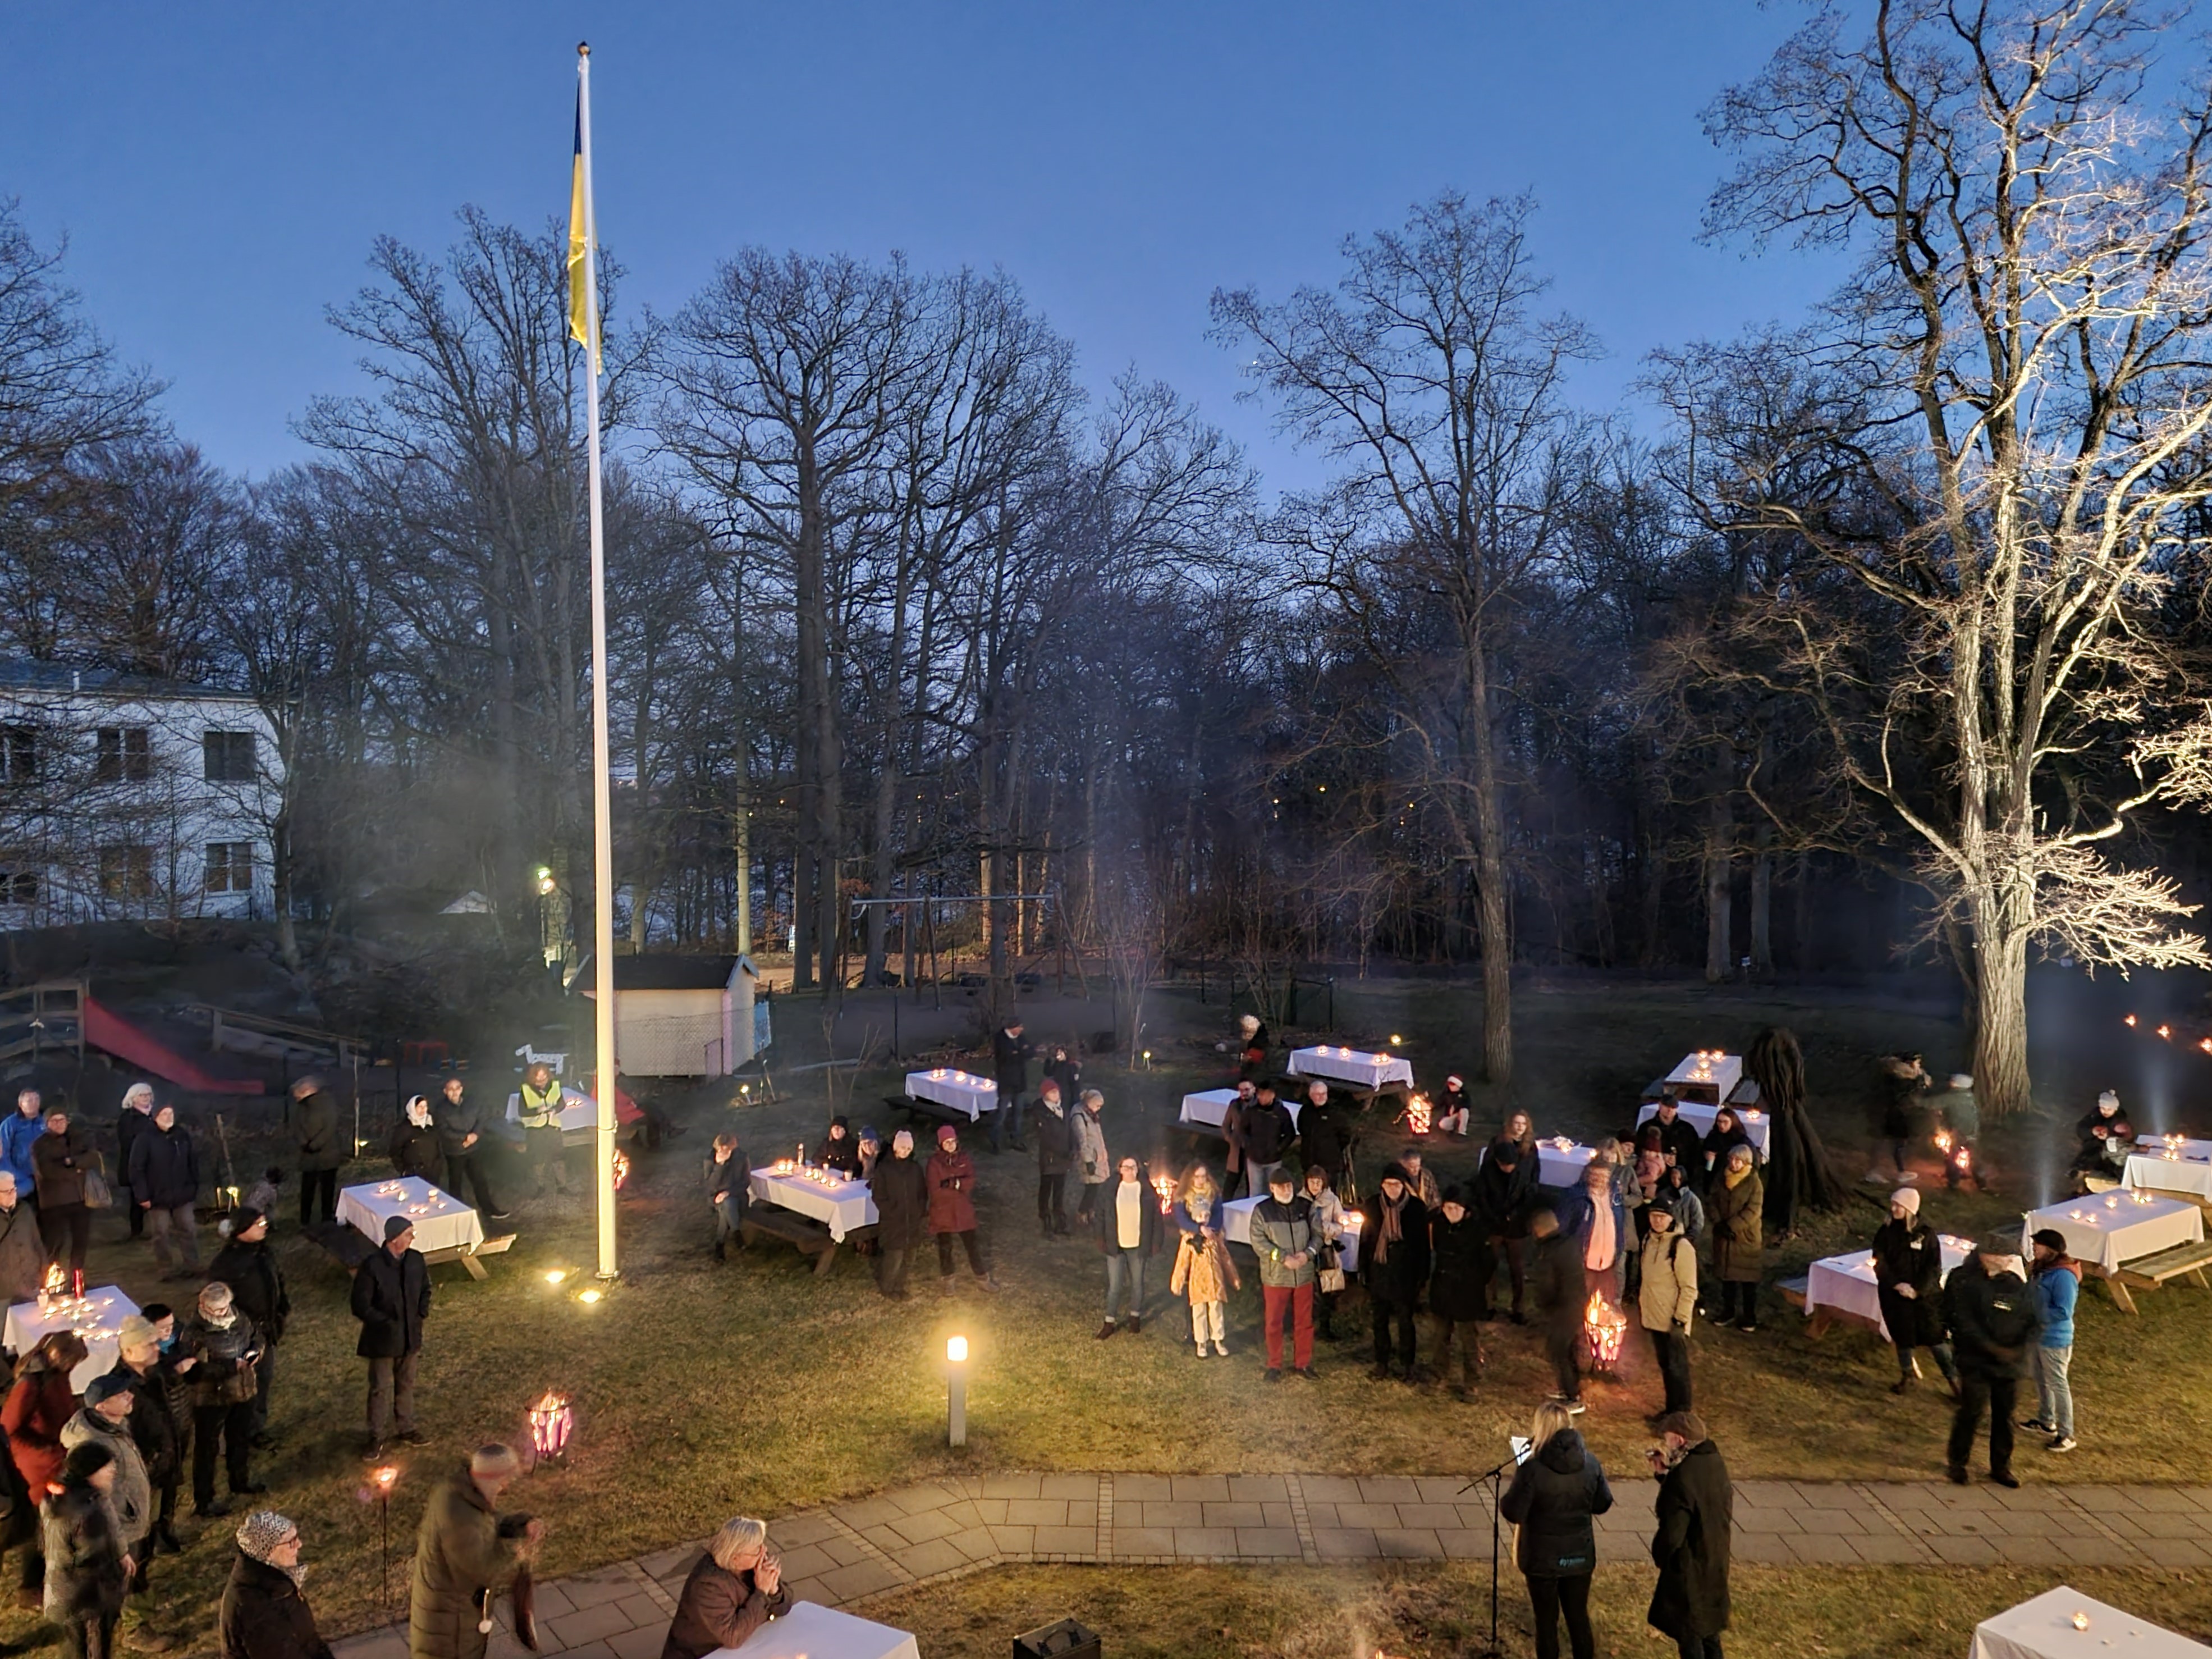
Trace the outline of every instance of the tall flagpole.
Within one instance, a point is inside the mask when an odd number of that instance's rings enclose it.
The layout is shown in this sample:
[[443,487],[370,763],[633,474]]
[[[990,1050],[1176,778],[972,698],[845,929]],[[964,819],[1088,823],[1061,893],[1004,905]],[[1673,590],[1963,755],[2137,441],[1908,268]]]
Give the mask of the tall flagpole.
[[592,191],[588,44],[580,44],[578,51],[579,98],[585,232],[584,270],[589,341],[586,352],[592,694],[596,1127],[594,1169],[599,1222],[599,1279],[617,1277],[615,1169],[616,1134],[616,1024],[605,569],[603,528],[599,394],[600,322],[596,289],[596,228]]

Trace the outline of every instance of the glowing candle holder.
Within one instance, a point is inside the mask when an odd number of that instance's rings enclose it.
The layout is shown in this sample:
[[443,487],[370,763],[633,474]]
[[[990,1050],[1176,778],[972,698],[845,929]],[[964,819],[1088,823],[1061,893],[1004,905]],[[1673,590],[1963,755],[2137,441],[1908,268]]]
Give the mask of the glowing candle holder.
[[1430,1133],[1432,1121],[1432,1108],[1426,1097],[1419,1095],[1413,1095],[1407,1103],[1407,1114],[1409,1130],[1415,1135],[1425,1135]]
[[528,1423],[532,1447],[539,1461],[562,1459],[574,1429],[574,1413],[568,1399],[550,1389],[528,1412]]
[[1598,1291],[1593,1291],[1585,1312],[1584,1334],[1593,1372],[1610,1374],[1616,1370],[1628,1324],[1626,1315],[1614,1307]]
[[1173,1207],[1174,1181],[1165,1174],[1153,1177],[1152,1184],[1158,1196],[1160,1213],[1164,1215],[1170,1214]]

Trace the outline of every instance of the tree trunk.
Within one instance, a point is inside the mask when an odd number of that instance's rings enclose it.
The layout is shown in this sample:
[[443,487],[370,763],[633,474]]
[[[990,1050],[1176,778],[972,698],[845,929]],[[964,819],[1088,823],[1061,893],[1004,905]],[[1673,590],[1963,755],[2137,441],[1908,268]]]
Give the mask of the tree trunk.
[[1733,824],[1727,793],[1717,791],[1709,799],[1703,845],[1703,874],[1707,927],[1705,976],[1708,983],[1718,983],[1728,978],[1732,969],[1730,860]]
[[1476,813],[1478,830],[1479,913],[1484,994],[1483,1052],[1486,1078],[1502,1091],[1510,1087],[1513,1068],[1511,997],[1512,938],[1504,845],[1504,830],[1495,752],[1496,733],[1491,716],[1486,652],[1479,647],[1472,653],[1473,683],[1469,698],[1474,712]]
[[1975,1092],[1985,1115],[2001,1118],[2027,1110],[2033,1103],[2028,1066],[2025,1000],[2028,929],[2018,926],[2007,930],[1977,927],[1974,959],[1976,989]]
[[301,964],[293,913],[295,878],[289,807],[281,807],[270,825],[273,902],[279,958],[285,969],[297,974]]
[[1750,953],[1753,975],[1764,978],[1771,976],[1775,969],[1771,936],[1771,894],[1774,860],[1772,850],[1773,831],[1771,823],[1761,821],[1754,833],[1754,855],[1750,875],[1749,893]]

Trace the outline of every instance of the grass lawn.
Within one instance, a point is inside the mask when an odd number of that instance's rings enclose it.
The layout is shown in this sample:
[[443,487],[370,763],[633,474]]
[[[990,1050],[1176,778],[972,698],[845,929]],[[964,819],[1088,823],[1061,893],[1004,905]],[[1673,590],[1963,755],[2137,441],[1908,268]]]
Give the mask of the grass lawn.
[[[526,1407],[550,1385],[576,1400],[581,1419],[569,1464],[522,1482],[512,1501],[549,1519],[548,1577],[703,1535],[731,1512],[774,1515],[955,1468],[1438,1473],[1491,1464],[1548,1386],[1533,1333],[1497,1325],[1479,1400],[1368,1382],[1364,1340],[1323,1351],[1318,1389],[1259,1389],[1255,1284],[1232,1304],[1232,1361],[1194,1361],[1164,1295],[1164,1259],[1143,1337],[1094,1341],[1103,1275],[1088,1244],[1036,1237],[1030,1161],[981,1152],[981,1208],[1006,1289],[941,1299],[926,1261],[911,1304],[886,1304],[848,1255],[822,1280],[789,1249],[771,1244],[718,1267],[696,1172],[711,1133],[733,1124],[758,1158],[820,1133],[825,1100],[816,1087],[773,1108],[699,1107],[691,1135],[641,1159],[623,1204],[625,1281],[597,1308],[544,1282],[546,1269],[591,1266],[592,1231],[576,1200],[522,1207],[518,1244],[479,1285],[441,1268],[422,1368],[422,1417],[436,1445],[408,1457],[392,1504],[394,1611],[427,1486],[478,1439],[520,1434]],[[1740,1046],[1760,1024],[1785,1019],[1806,1038],[1818,1111],[1856,1161],[1870,1053],[1917,1046],[1941,1069],[1957,1036],[1947,1024],[1869,999],[1747,996],[1668,987],[1531,988],[1519,1014],[1525,1100],[1543,1132],[1599,1133],[1632,1116],[1635,1089],[1692,1046]],[[1700,1333],[1693,1359],[1700,1405],[1740,1476],[1927,1478],[1940,1475],[1946,1410],[1935,1390],[1893,1399],[1891,1362],[1870,1337],[1840,1333],[1810,1346],[1778,1297],[1762,1333]],[[328,1634],[381,1623],[378,1522],[356,1453],[363,1383],[343,1273],[309,1245],[283,1240],[295,1307],[275,1412],[283,1445],[256,1463],[307,1534],[311,1596]],[[2199,1479],[2212,1392],[2202,1379],[2205,1293],[2172,1288],[2142,1297],[2140,1320],[2087,1303],[2075,1361],[2084,1447],[2069,1458],[2023,1455],[2030,1480],[2119,1481]],[[1252,1582],[1242,1601],[1301,1632],[1340,1602],[1436,1622],[1469,1602],[1450,1573],[1170,1574],[1006,1571],[915,1604],[987,1620],[1000,1654],[1025,1595],[1052,1601],[1048,1577],[1148,1620],[1170,1617],[1171,1582]],[[2027,1592],[2003,1575],[1883,1573],[1878,1607],[1850,1607],[1838,1575],[1767,1572],[1758,1582],[1809,1632],[1833,1614],[1833,1653],[1916,1650],[1877,1644],[1869,1619],[1923,1630],[1929,1607],[1996,1606]],[[1094,1062],[1090,1076],[1108,1092],[1109,1143],[1151,1149],[1185,1088],[1214,1082],[1213,1008],[1166,1002],[1153,1012],[1154,1052],[1185,1060],[1128,1079]],[[1339,988],[1339,1030],[1353,1037],[1404,1033],[1425,1079],[1463,1058],[1426,1035],[1473,1029],[1476,988],[1421,983]],[[229,1524],[185,1524],[191,1553],[157,1563],[153,1626],[205,1651],[229,1552]],[[1647,1351],[1632,1346],[1620,1382],[1594,1385],[1586,1431],[1611,1468],[1633,1468],[1658,1392]],[[2015,1214],[2027,1150],[1992,1137],[2005,1198],[1931,1196],[1928,1213],[1946,1230],[1967,1231]],[[975,1346],[969,1447],[958,1460],[943,1447],[942,1340],[957,1331]],[[1866,1240],[1880,1214],[1863,1204],[1777,1252],[1777,1271]],[[145,1301],[163,1287],[104,1221],[94,1269]],[[2199,1592],[2161,1578],[2129,1604],[2174,1622]],[[1142,1644],[1144,1625],[1115,1653],[1304,1650]],[[1478,1138],[1439,1151],[1443,1179],[1472,1170]],[[1633,1574],[1609,1589],[1608,1626],[1626,1631]],[[871,1103],[897,1085],[890,1073],[860,1078],[845,1097]],[[1958,1652],[1972,1619],[1960,1612],[1943,1651]],[[1361,1164],[1370,1176],[1388,1133],[1376,1128]],[[25,1638],[32,1622],[12,1613],[0,1639]],[[1256,1629],[1259,1611],[1206,1625]],[[1174,1042],[1175,1022],[1205,1041]]]
[[[855,1610],[914,1631],[927,1659],[1002,1659],[1014,1635],[1072,1616],[1099,1633],[1114,1659],[1451,1659],[1479,1650],[1488,1636],[1488,1569],[1428,1565],[1287,1570],[1050,1567],[1009,1568],[875,1601]],[[2090,1596],[2134,1612],[2155,1607],[2160,1622],[2201,1638],[2212,1629],[2212,1584],[2183,1574],[2081,1570],[2065,1574],[2008,1570],[1831,1570],[1737,1567],[1731,1577],[1735,1626],[1724,1640],[1730,1659],[1959,1659],[1980,1620],[2065,1582]],[[1626,1565],[1599,1570],[1593,1584],[1592,1613],[1599,1653],[1613,1659],[1674,1655],[1674,1647],[1644,1624],[1653,1576]],[[1508,1570],[1500,1586],[1500,1646],[1516,1658],[1533,1653],[1531,1616],[1522,1582]]]

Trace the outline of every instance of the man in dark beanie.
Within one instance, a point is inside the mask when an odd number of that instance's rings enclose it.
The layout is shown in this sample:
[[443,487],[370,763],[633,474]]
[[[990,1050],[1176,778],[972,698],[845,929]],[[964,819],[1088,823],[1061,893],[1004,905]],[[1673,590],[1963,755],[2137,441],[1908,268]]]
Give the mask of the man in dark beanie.
[[270,1393],[275,1372],[274,1356],[289,1318],[289,1295],[276,1254],[268,1244],[269,1218],[250,1205],[234,1212],[228,1223],[229,1238],[209,1268],[209,1278],[231,1285],[235,1307],[251,1320],[264,1345],[257,1366],[257,1392],[252,1444],[264,1448],[272,1443],[267,1430]]
[[397,1425],[397,1439],[411,1445],[425,1444],[428,1437],[416,1428],[414,1414],[414,1388],[423,1327],[431,1302],[431,1285],[423,1256],[412,1248],[414,1229],[405,1217],[393,1216],[385,1221],[385,1245],[364,1261],[355,1276],[350,1310],[363,1328],[356,1352],[369,1364],[367,1461],[380,1461],[387,1437]]
[[1676,1641],[1681,1659],[1723,1659],[1720,1635],[1729,1628],[1730,1615],[1729,1574],[1732,1527],[1732,1486],[1724,1462],[1695,1412],[1668,1413],[1658,1424],[1662,1443],[1649,1455],[1653,1472],[1659,1479],[1650,1553],[1659,1576],[1646,1619],[1652,1626]]
[[878,1285],[882,1295],[898,1301],[908,1298],[908,1279],[912,1253],[927,1242],[928,1190],[924,1166],[913,1158],[914,1138],[910,1130],[902,1128],[895,1135],[891,1157],[879,1159],[867,1182],[878,1213]]
[[2016,1487],[2020,1483],[2011,1468],[2018,1385],[2029,1371],[2040,1328],[2034,1295],[2027,1282],[2017,1237],[1996,1232],[1983,1239],[1976,1252],[1953,1271],[1944,1286],[1945,1320],[1953,1334],[1955,1363],[1960,1375],[1960,1395],[1948,1448],[1948,1477],[1954,1485],[1968,1483],[1967,1462],[1984,1412],[1990,1413],[1990,1477],[2002,1486]]
[[337,1103],[320,1077],[308,1076],[297,1080],[291,1090],[298,1109],[297,1129],[301,1173],[300,1220],[302,1228],[313,1224],[319,1217],[325,1223],[334,1221],[337,1176],[350,1151]]

